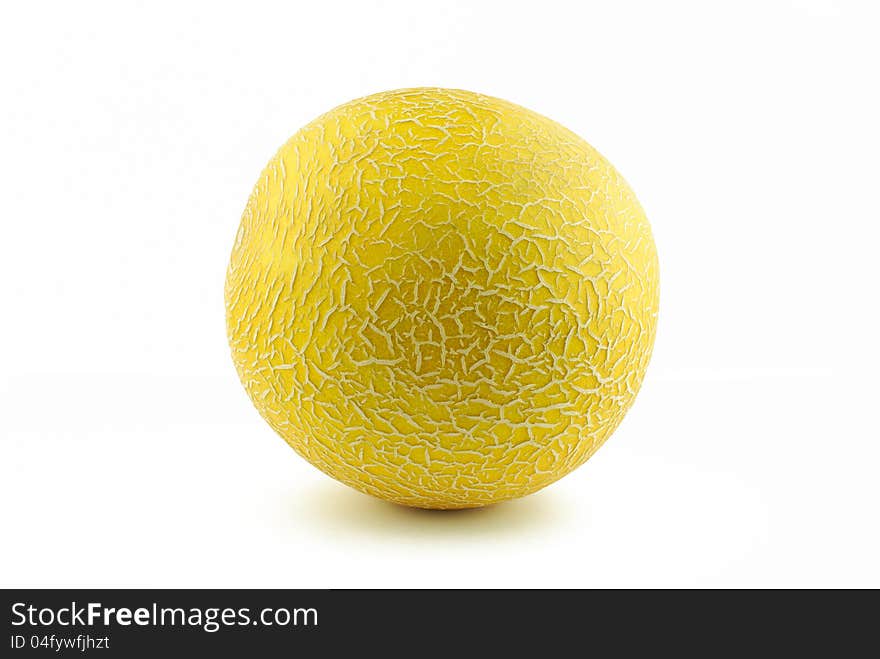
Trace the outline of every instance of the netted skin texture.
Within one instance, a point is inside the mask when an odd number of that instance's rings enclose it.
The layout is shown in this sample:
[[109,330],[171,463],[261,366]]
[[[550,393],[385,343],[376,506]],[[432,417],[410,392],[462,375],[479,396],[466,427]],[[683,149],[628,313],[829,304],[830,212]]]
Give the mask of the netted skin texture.
[[654,341],[659,303],[658,260],[649,224],[632,190],[609,162],[577,135],[545,117],[503,100],[460,90],[421,88],[382,93],[349,102],[319,117],[296,133],[268,163],[249,198],[234,245],[226,279],[227,332],[237,374],[262,417],[304,458],[329,475],[361,491],[405,505],[428,508],[469,508],[526,495],[550,484],[584,463],[619,425],[641,386]]

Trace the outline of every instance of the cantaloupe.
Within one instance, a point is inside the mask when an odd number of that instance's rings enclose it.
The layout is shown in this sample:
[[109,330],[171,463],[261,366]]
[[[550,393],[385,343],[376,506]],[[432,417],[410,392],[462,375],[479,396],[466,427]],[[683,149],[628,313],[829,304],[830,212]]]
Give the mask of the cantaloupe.
[[461,90],[422,88],[378,93],[335,108],[301,129],[270,160],[247,203],[234,244],[226,282],[227,333],[237,374],[262,417],[303,457],[329,475],[361,491],[405,505],[428,508],[471,508],[533,493],[582,465],[619,425],[641,386],[655,337],[659,297],[658,260],[649,224],[632,190],[612,165],[585,141],[559,124],[510,102]]

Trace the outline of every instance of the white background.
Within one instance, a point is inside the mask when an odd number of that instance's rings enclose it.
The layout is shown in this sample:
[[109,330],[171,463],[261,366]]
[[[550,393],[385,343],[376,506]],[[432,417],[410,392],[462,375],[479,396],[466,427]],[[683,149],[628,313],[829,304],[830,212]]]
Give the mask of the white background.
[[[830,2],[445,2],[14,3],[0,20],[0,293],[0,584],[11,586],[327,587],[402,586],[880,586],[878,379],[878,198],[880,18],[872,3]],[[263,165],[297,128],[338,103],[384,89],[427,85],[465,88],[509,99],[554,118],[592,142],[628,178],[652,221],[661,259],[661,319],[653,360],[639,399],[616,434],[585,467],[535,496],[487,509],[454,513],[412,511],[371,499],[332,481],[302,460],[257,416],[237,379],[226,346],[222,281],[240,213]]]

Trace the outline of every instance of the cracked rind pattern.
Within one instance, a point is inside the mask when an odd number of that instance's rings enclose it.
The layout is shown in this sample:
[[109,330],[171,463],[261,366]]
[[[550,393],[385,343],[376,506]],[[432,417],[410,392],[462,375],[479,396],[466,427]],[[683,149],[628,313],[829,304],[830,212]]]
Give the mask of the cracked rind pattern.
[[225,290],[229,344],[240,379],[261,415],[300,455],[331,476],[363,492],[406,505],[429,508],[475,507],[526,495],[552,483],[585,462],[618,426],[640,387],[654,342],[659,297],[657,256],[649,224],[631,189],[609,162],[579,137],[551,120],[506,101],[464,91],[427,88],[381,93],[344,104],[302,128],[281,148],[262,173],[244,211],[230,261]]

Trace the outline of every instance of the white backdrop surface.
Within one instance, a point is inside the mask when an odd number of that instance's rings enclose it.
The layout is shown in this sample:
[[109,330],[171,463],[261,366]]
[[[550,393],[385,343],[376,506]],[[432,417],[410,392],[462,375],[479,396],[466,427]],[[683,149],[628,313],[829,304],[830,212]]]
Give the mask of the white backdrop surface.
[[[879,13],[874,3],[816,2],[661,3],[457,2],[19,3],[0,20],[0,207],[3,213],[0,247],[0,525],[0,584],[8,586],[352,587],[367,586],[880,586],[877,384],[880,97],[877,81]],[[586,466],[532,497],[483,510],[448,513],[405,510],[348,490],[305,463],[258,417],[235,376],[225,339],[223,289],[226,264],[244,203],[264,163],[297,128],[337,104],[372,92],[410,86],[455,86],[506,98],[551,117],[583,136],[613,162],[635,189],[652,223],[661,259],[661,315],[654,357],[641,393],[621,428]]]

